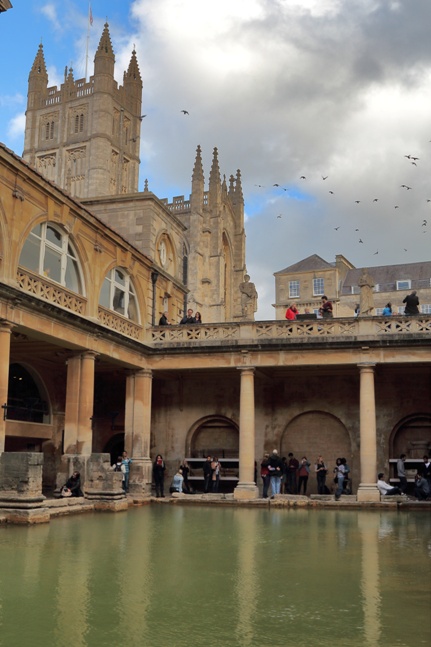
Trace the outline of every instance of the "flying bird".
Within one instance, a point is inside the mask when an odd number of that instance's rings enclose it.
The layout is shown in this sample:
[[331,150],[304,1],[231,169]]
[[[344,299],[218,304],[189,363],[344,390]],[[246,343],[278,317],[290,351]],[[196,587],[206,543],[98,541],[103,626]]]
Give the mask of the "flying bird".
[[273,184],[274,187],[278,187],[281,186],[277,183]]
[[354,230],[358,232],[360,230],[357,228]]
[[183,110],[180,111],[185,115],[189,115],[189,112],[188,111],[183,109]]
[[372,255],[377,255],[379,253],[378,250]]
[[335,193],[331,190],[328,192],[333,195]]
[[408,186],[404,184],[399,186],[401,187],[399,188],[406,188],[407,190],[411,190],[411,187]]
[[416,162],[412,161],[411,164],[417,166]]
[[339,226],[338,226],[333,229],[337,231],[340,227],[341,226]]
[[355,203],[359,204],[360,202],[360,200],[355,200]]
[[415,157],[413,157],[412,155],[411,159],[415,161],[417,161],[421,158]]
[[282,215],[281,214],[276,217],[278,218],[282,218]]
[[363,243],[362,239],[359,239],[359,243]]
[[422,225],[423,226],[427,226],[427,220],[424,219]]
[[145,118],[147,116],[145,113],[143,116],[142,114],[139,118],[140,121],[142,121],[144,117]]
[[411,155],[404,155],[405,158],[411,159]]
[[397,205],[395,205],[394,208],[397,209],[400,207]]
[[328,177],[329,176],[322,176],[322,180],[326,180]]
[[372,200],[374,201],[372,202],[376,202],[379,200],[376,198]]
[[300,180],[301,179],[305,180],[306,178],[306,176],[300,176]]

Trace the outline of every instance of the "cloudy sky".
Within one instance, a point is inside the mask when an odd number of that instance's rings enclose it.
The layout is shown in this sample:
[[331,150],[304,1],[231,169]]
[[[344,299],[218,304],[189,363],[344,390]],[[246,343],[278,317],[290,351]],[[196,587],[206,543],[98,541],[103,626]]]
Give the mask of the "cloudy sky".
[[[143,119],[141,137],[141,186],[147,177],[150,189],[160,197],[189,196],[196,146],[202,145],[205,177],[208,182],[213,148],[218,147],[221,172],[228,176],[241,170],[245,200],[247,244],[247,269],[259,292],[258,319],[273,319],[274,273],[314,253],[331,262],[341,253],[357,267],[424,261],[431,259],[431,1],[423,0],[91,0],[93,19],[89,43],[89,74],[105,20],[109,22],[116,59],[116,77],[120,83],[135,45],[143,79]],[[88,0],[11,0],[15,8],[1,15],[0,140],[21,155],[28,73],[42,38],[51,85],[61,83],[65,65],[73,65],[76,79],[85,76]]]

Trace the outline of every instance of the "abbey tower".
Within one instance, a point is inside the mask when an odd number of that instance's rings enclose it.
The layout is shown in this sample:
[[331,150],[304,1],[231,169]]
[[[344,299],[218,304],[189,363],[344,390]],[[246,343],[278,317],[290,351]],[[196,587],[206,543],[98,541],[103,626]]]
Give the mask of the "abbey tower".
[[[257,307],[257,297],[253,284],[246,283],[244,205],[240,170],[222,179],[217,151],[214,147],[208,190],[205,185],[200,145],[197,149],[192,175],[191,193],[189,197],[175,196],[172,201],[160,199],[150,191],[146,181],[144,191],[139,192],[139,149],[141,125],[142,82],[135,50],[119,87],[114,78],[115,57],[107,24],[105,24],[94,59],[94,74],[88,79],[75,80],[71,68],[66,68],[61,88],[50,87],[42,44],[38,49],[29,77],[24,150],[23,157],[43,175],[82,202],[97,216],[149,257],[154,263],[155,287],[149,286],[148,300],[153,298],[153,290],[157,292],[153,321],[157,322],[161,313],[167,310],[173,322],[178,322],[187,307],[201,311],[204,323],[251,320]],[[183,303],[172,297],[179,289],[186,293]]]

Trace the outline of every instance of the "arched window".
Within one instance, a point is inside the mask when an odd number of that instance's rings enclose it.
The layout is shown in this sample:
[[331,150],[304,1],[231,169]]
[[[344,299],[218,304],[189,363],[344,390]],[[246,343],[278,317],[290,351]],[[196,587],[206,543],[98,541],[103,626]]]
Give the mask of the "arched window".
[[25,242],[20,255],[19,265],[39,274],[49,278],[66,287],[70,290],[82,294],[83,292],[83,285],[77,256],[69,240],[69,235],[50,223],[43,223],[36,226],[31,232]]
[[137,303],[136,294],[130,277],[122,268],[113,268],[105,278],[102,286],[99,304],[104,307],[112,310],[138,323],[139,323],[139,313]]
[[46,398],[34,379],[27,369],[19,364],[11,364],[9,370],[8,396],[6,413],[7,419],[31,422],[36,423],[49,423],[49,408]]
[[45,128],[45,139],[48,140],[49,138],[50,130],[50,126],[49,122],[47,122]]
[[85,114],[81,113],[79,119],[79,128],[80,132],[83,132],[84,128],[84,115]]

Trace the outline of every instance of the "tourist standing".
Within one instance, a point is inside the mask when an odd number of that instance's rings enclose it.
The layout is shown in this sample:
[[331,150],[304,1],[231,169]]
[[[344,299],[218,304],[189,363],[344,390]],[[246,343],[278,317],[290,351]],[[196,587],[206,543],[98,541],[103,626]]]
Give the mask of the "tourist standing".
[[299,468],[299,462],[294,456],[291,451],[288,455],[288,470],[287,474],[288,480],[288,494],[297,494],[297,472]]
[[269,460],[269,453],[265,453],[263,458],[261,462],[261,475],[263,486],[262,497],[267,499],[268,495],[268,491],[270,483],[270,474],[268,466]]
[[268,462],[268,470],[269,468],[271,486],[272,496],[280,494],[281,490],[281,482],[283,471],[283,467],[282,462],[280,458],[276,449],[274,449],[270,458]]
[[153,464],[153,474],[155,485],[156,493],[156,497],[164,498],[164,475],[166,467],[163,460],[162,455],[158,454]]
[[319,455],[316,461],[315,466],[316,477],[317,479],[318,494],[325,494],[326,484],[327,467],[321,455]]
[[303,487],[303,493],[306,497],[307,490],[307,486],[310,469],[310,463],[304,455],[301,460],[298,471],[298,494],[301,494],[301,487]]
[[128,456],[128,455],[127,451],[123,451],[122,456],[122,470],[124,475],[123,482],[123,486],[125,493],[128,493],[129,489],[130,468],[132,463],[132,461]]
[[190,468],[186,459],[184,459],[180,466],[182,472],[183,480],[183,489],[186,493],[190,494],[191,493],[191,489],[190,484],[188,479],[190,472]]
[[212,480],[212,458],[211,456],[207,456],[207,458],[203,465],[204,487],[204,492],[207,493],[210,491],[211,484]]
[[428,482],[430,487],[430,492],[431,490],[431,462],[428,456],[429,455],[424,455],[423,458],[423,463],[422,473]]
[[336,465],[333,471],[334,473],[334,482],[337,483],[337,488],[335,494],[335,500],[338,501],[340,497],[343,492],[345,471],[343,461],[342,463],[342,458],[336,458]]
[[297,308],[296,308],[295,304],[291,304],[287,310],[286,309],[285,318],[288,320],[296,320],[296,319],[298,312]]
[[164,325],[170,325],[170,321],[168,319],[168,313],[166,310],[162,315],[159,320],[159,326]]
[[401,492],[405,493],[407,489],[407,479],[405,471],[405,464],[406,456],[403,452],[397,461],[396,467],[399,480],[400,484],[399,487]]
[[382,316],[391,316],[392,314],[392,306],[390,302],[388,302],[385,307],[384,307],[382,312]]
[[322,318],[329,318],[333,317],[333,306],[331,301],[329,301],[327,296],[323,295],[321,298],[321,306],[319,309],[319,313]]
[[195,315],[195,323],[198,324],[203,324],[200,312],[196,312]]
[[193,315],[193,311],[192,309],[188,309],[187,312],[187,314],[181,319],[180,324],[195,324],[195,318]]
[[405,303],[405,312],[404,310],[405,315],[415,315],[419,314],[419,299],[417,296],[417,292],[413,291],[410,295],[408,295],[403,299],[403,303]]
[[212,488],[212,492],[217,494],[219,487],[220,475],[221,465],[217,457],[214,457],[212,462],[211,463],[211,472]]

